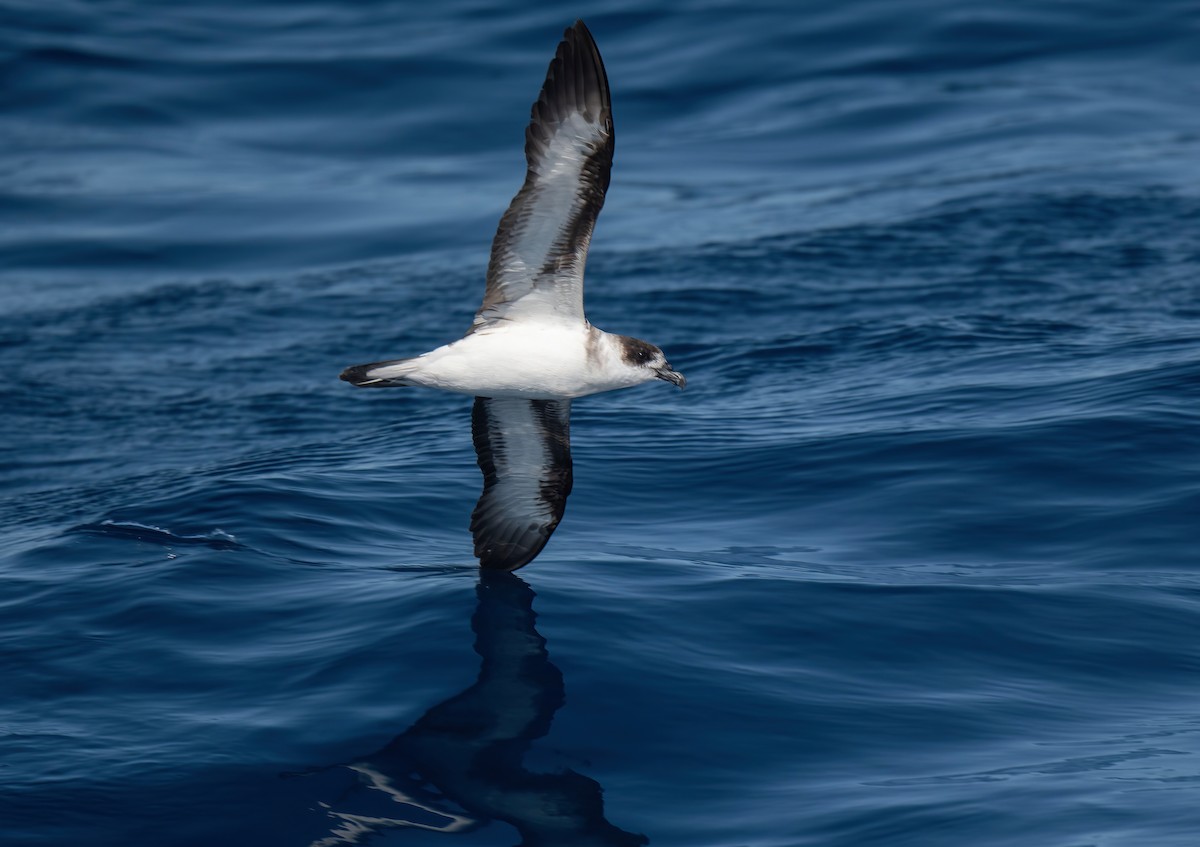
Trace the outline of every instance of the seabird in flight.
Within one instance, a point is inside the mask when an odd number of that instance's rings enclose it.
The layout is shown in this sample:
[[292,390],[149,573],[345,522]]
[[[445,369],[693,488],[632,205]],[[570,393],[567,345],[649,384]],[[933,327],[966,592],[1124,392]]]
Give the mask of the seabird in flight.
[[530,562],[543,548],[562,517],[573,482],[568,427],[572,399],[660,379],[684,388],[686,378],[671,367],[660,348],[645,341],[599,330],[586,320],[583,305],[583,275],[590,239],[609,184],[614,138],[608,81],[598,48],[582,20],[566,30],[532,111],[524,145],[528,168],[524,184],[501,219],[493,242],[483,303],[465,337],[420,356],[353,366],[342,372],[341,379],[360,387],[423,386],[476,396],[472,416],[473,440],[485,486],[471,518],[475,554],[484,568],[514,570]]

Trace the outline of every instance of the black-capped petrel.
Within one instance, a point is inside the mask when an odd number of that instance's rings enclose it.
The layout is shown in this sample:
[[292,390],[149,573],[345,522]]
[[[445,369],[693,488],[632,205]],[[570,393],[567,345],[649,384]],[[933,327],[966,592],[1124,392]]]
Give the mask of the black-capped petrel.
[[579,21],[565,31],[532,112],[524,146],[528,166],[525,182],[502,217],[493,242],[483,302],[464,338],[419,356],[354,366],[343,371],[340,378],[360,387],[423,386],[476,396],[472,417],[473,439],[485,485],[471,518],[475,554],[482,567],[512,571],[528,563],[543,549],[562,517],[573,482],[568,427],[572,399],[661,379],[683,388],[686,378],[671,367],[660,348],[642,340],[598,330],[586,320],[583,305],[583,275],[590,239],[609,184],[614,142],[609,86],[600,53],[587,27]]

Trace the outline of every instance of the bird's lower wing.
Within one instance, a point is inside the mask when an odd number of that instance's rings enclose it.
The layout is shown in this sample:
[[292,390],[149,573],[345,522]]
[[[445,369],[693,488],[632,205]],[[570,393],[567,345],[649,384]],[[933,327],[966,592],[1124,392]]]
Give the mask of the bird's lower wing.
[[476,397],[472,415],[472,431],[478,462],[484,478],[484,489],[472,515],[471,526],[475,551],[482,567],[512,571],[528,563],[543,549],[562,517],[573,482],[569,437],[570,400],[534,400]]

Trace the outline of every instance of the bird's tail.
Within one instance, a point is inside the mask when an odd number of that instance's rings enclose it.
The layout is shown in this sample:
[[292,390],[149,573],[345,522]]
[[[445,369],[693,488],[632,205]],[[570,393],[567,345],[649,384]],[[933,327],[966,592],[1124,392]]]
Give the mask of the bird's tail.
[[359,387],[392,387],[407,386],[417,384],[405,378],[415,370],[413,364],[416,358],[407,358],[352,366],[345,369],[340,375],[340,379]]

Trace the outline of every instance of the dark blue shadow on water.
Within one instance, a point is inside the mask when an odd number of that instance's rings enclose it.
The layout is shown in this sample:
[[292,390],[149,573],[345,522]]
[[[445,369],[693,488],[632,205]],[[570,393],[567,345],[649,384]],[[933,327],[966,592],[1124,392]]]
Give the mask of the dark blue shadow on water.
[[335,770],[348,769],[358,775],[353,787],[318,802],[330,819],[330,835],[311,842],[314,847],[360,842],[374,834],[399,827],[446,833],[467,833],[495,819],[510,824],[522,835],[521,847],[631,847],[648,843],[648,837],[623,831],[605,819],[600,783],[572,770],[544,774],[527,769],[523,761],[533,741],[545,736],[565,698],[563,674],[549,659],[545,639],[535,630],[534,591],[520,578],[510,573],[483,573],[477,587],[478,607],[471,621],[481,665],[477,680],[464,691],[430,708],[420,719],[381,750]]

